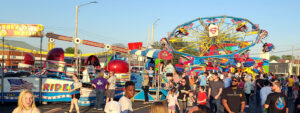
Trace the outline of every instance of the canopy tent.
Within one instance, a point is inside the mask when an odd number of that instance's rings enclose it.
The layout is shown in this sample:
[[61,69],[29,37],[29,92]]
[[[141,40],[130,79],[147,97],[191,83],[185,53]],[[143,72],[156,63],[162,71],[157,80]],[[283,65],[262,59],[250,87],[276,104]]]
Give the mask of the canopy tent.
[[166,50],[154,49],[149,49],[143,50],[133,49],[135,50],[131,50],[130,53],[131,54],[140,56],[144,56],[157,59],[170,60],[173,58],[171,53],[170,52]]

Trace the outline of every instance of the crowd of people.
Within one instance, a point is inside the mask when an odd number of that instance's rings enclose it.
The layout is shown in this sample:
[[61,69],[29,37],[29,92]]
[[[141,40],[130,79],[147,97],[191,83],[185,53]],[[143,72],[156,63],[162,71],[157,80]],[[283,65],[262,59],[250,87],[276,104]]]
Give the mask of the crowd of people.
[[[265,74],[259,74],[255,76],[247,72],[225,73],[218,73],[210,72],[198,73],[185,69],[183,73],[177,73],[171,63],[169,62],[165,65],[160,65],[159,70],[154,71],[152,66],[143,76],[142,89],[144,90],[145,98],[144,104],[149,104],[149,100],[148,96],[149,88],[153,88],[159,85],[164,86],[168,93],[165,102],[161,101],[155,102],[151,105],[150,113],[201,113],[241,113],[245,112],[245,108],[249,108],[251,106],[255,106],[255,108],[260,108],[262,113],[288,113],[288,101],[291,100],[295,104],[293,111],[294,113],[300,112],[299,83],[300,77],[291,75],[287,76],[283,75]],[[113,71],[109,71],[109,78],[104,78],[104,72],[98,72],[96,78],[91,81],[93,87],[96,93],[96,99],[94,108],[97,110],[103,110],[108,113],[133,113],[131,98],[135,95],[135,86],[132,81],[128,81],[125,83],[124,96],[119,99],[119,101],[114,100],[114,94],[116,86],[116,78]],[[15,113],[23,112],[40,113],[39,109],[35,105],[32,91],[25,90],[20,93],[18,107],[12,112]],[[71,76],[74,81],[70,93],[72,98],[70,108],[67,112],[68,113],[72,112],[74,107],[77,113],[79,113],[78,101],[80,97],[80,89],[82,85],[76,76]],[[160,81],[157,76],[166,77],[168,82],[162,85],[156,82]],[[251,100],[250,97],[254,97]]]
[[[166,108],[169,113],[185,113],[190,111],[196,106],[205,106],[210,109],[209,111],[216,113],[241,113],[245,112],[245,108],[249,108],[251,106],[258,109],[263,113],[288,113],[288,102],[291,100],[294,106],[291,110],[296,113],[299,112],[300,107],[299,90],[299,76],[287,75],[275,75],[271,73],[263,73],[255,75],[250,73],[238,71],[234,73],[216,73],[208,71],[203,73],[197,73],[186,68],[183,73],[176,72],[175,69],[169,61],[164,67],[162,76],[166,76],[168,82],[161,87],[167,86],[168,94],[166,98],[168,102]],[[153,83],[149,86],[149,81],[154,81],[158,78],[155,74],[150,73],[153,77],[149,77],[149,70],[144,74],[143,88],[146,94]],[[145,103],[149,101],[145,93]],[[255,104],[250,105],[250,101]],[[158,76],[162,73],[158,72]]]

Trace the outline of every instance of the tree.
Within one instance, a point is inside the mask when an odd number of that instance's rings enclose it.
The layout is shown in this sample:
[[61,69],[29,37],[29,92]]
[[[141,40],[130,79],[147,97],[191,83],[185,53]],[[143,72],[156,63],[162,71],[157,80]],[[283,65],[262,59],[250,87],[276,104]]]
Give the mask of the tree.
[[163,45],[162,47],[159,41],[155,41],[152,46],[153,46],[154,49],[163,49]]
[[270,61],[274,60],[277,61],[281,58],[280,57],[275,55],[271,55],[273,56],[270,56]]
[[[285,60],[292,60],[292,55],[282,55],[282,57],[281,58]],[[294,60],[294,57],[293,58]]]
[[[74,54],[75,48],[73,47],[69,47],[65,48],[65,53]],[[82,53],[80,52],[82,51],[78,49],[78,54]]]
[[114,46],[122,48],[126,48],[126,46],[124,44],[120,43],[115,43],[111,45]]

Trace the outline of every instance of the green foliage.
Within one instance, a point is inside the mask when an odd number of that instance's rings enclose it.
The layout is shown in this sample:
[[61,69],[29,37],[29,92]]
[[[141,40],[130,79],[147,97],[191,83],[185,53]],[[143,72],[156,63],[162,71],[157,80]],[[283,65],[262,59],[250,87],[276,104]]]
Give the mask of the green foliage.
[[281,58],[279,56],[273,55],[271,56],[270,57],[270,61],[274,61],[273,60],[277,61]]
[[[75,48],[73,47],[69,47],[65,48],[65,53],[74,54]],[[80,52],[82,51],[78,49],[78,54],[82,53]]]
[[153,47],[155,49],[163,49],[163,48],[160,43],[161,42],[158,41],[154,42]]
[[[292,60],[292,55],[282,55],[281,58],[285,60]],[[294,57],[293,58],[294,60]]]

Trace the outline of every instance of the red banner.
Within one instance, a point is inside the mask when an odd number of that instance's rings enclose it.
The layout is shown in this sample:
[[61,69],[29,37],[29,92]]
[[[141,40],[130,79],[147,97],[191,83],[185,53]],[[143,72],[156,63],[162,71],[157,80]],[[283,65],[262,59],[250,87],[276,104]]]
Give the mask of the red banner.
[[128,43],[128,47],[130,50],[137,49],[141,49],[142,45],[142,42],[135,42],[131,43]]

